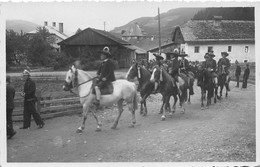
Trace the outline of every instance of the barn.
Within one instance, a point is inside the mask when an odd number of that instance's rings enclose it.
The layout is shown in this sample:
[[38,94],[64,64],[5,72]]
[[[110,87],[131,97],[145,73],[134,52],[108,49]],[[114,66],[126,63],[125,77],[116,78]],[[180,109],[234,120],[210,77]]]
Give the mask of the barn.
[[218,60],[221,56],[221,52],[229,52],[229,58],[233,64],[237,60],[240,62],[255,62],[255,21],[222,20],[222,16],[215,16],[213,20],[191,20],[181,26],[177,26],[174,31],[172,41],[179,44],[179,48],[182,52],[186,52],[189,56],[187,58],[192,61],[196,60],[201,61],[206,52],[213,51],[216,56],[215,59]]
[[100,51],[106,46],[108,46],[113,57],[113,60],[117,62],[119,68],[126,68],[130,67],[131,64],[133,59],[135,59],[135,52],[136,48],[132,47],[130,43],[121,39],[116,37],[110,33],[106,31],[94,29],[92,28],[88,28],[74,35],[59,43],[62,52],[72,57],[79,59],[85,58],[91,61],[95,61],[100,60],[100,55],[99,51]]

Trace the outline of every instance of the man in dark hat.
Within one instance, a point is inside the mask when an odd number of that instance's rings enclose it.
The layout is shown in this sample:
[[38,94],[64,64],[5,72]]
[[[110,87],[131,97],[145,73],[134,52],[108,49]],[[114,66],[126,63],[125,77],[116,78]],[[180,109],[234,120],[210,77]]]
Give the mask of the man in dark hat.
[[216,72],[217,68],[217,65],[216,60],[212,59],[216,56],[211,52],[210,51],[207,55],[208,57],[205,62],[205,67],[204,67],[207,71],[211,73],[211,78],[212,76],[213,81],[217,87],[218,82],[217,78],[218,76]]
[[95,88],[96,96],[96,100],[94,103],[97,107],[98,105],[99,107],[100,101],[101,94],[100,89],[105,88],[109,83],[114,81],[116,80],[115,77],[114,70],[115,68],[113,63],[110,59],[112,56],[110,52],[108,47],[104,47],[104,49],[100,52],[101,54],[100,59],[101,57],[102,62],[97,72],[98,79],[97,80]]
[[11,80],[10,76],[7,76],[6,79],[6,116],[7,134],[8,139],[11,139],[16,133],[13,128],[12,113],[13,113],[14,105],[15,90],[13,86],[11,86]]
[[[152,55],[154,55],[156,60],[155,65],[158,65],[160,67],[158,68],[163,68],[163,64],[162,61],[164,58],[160,55],[155,53]],[[152,93],[157,93],[160,82],[155,82],[154,89]]]
[[[181,57],[180,64],[180,72],[186,75],[188,79],[188,85],[190,85],[190,78],[191,78],[188,73],[188,71],[190,71],[189,61],[184,57],[188,56],[187,54],[183,53],[181,53],[180,56]],[[190,91],[190,95],[193,95],[194,94],[193,87],[191,87]]]
[[222,73],[226,74],[226,80],[227,90],[230,91],[230,89],[228,85],[229,79],[229,75],[230,61],[227,57],[229,54],[226,52],[221,52],[221,54],[222,58],[219,59],[218,64],[218,69],[219,75],[224,74]]
[[243,76],[243,81],[242,88],[247,88],[247,81],[249,77],[250,73],[249,65],[247,62],[246,66],[246,70],[245,68]]
[[175,82],[174,83],[177,87],[179,91],[180,94],[179,83],[178,79],[179,75],[179,69],[180,63],[178,59],[179,55],[180,54],[176,51],[173,52],[169,54],[174,58],[172,58],[169,70],[169,74],[173,77]]

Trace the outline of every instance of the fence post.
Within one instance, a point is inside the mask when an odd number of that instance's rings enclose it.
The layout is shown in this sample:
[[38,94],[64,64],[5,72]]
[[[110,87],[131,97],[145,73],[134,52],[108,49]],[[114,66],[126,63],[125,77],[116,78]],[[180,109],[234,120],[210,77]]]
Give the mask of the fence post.
[[41,102],[40,104],[41,100],[41,91],[40,90],[36,90],[36,99],[37,97],[36,108],[37,112],[40,113],[41,111]]

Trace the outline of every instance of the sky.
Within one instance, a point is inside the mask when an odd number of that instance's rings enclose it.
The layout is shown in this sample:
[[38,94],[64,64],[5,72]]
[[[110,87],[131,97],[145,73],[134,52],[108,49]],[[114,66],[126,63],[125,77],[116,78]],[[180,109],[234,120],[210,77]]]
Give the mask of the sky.
[[[52,22],[62,22],[64,25],[64,31],[66,32],[75,33],[78,28],[83,29],[90,27],[98,29],[104,29],[104,21],[105,23],[105,28],[108,32],[116,27],[122,26],[135,19],[141,17],[153,17],[157,16],[158,12],[158,8],[160,8],[160,14],[176,8],[183,7],[193,7],[212,6],[213,2],[201,1],[203,2],[193,2],[163,1],[124,1],[116,2],[102,1],[98,2],[94,1],[89,2],[83,1],[71,1],[67,2],[65,1],[61,2],[53,1],[30,2],[18,0],[13,0],[12,2],[2,1],[1,9],[1,13],[5,19],[10,20],[16,20],[18,19],[30,21],[40,25],[44,25],[44,21],[48,21],[48,25],[52,25]],[[229,5],[222,2],[217,5]]]
[[53,22],[63,22],[65,31],[75,31],[79,28],[84,29],[89,27],[99,29],[104,29],[104,21],[105,23],[105,28],[108,32],[116,27],[124,25],[133,20],[140,17],[155,17],[158,13],[158,8],[160,8],[160,13],[167,12],[168,10],[176,8],[176,2],[142,2],[137,2],[33,2],[23,3],[25,2],[14,3],[6,2],[2,4],[2,13],[7,20],[11,20],[18,19],[30,21],[38,24],[43,25],[44,21],[48,21],[49,26]]

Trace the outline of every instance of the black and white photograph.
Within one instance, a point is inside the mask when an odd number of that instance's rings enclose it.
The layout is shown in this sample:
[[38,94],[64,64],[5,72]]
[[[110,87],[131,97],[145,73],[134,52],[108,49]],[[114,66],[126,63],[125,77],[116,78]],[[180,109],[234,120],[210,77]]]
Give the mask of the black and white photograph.
[[259,105],[257,101],[259,94],[259,56],[259,27],[260,7],[257,1],[135,1],[62,1],[17,2],[0,2],[0,52],[1,58],[0,103],[2,108],[0,126],[0,167],[19,166],[133,166],[146,167],[150,166],[229,167],[256,167],[260,165],[259,156]]

